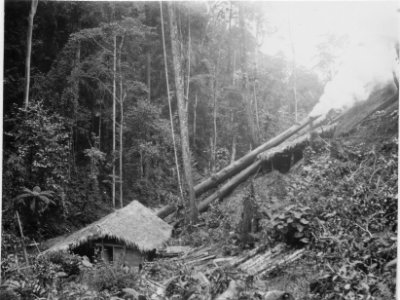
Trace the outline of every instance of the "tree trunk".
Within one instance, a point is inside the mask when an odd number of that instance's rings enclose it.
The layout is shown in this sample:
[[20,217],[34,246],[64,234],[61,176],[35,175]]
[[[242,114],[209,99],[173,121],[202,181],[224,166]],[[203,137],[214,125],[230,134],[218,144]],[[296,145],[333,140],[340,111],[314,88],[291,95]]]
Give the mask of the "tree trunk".
[[297,91],[297,83],[296,64],[295,45],[293,40],[291,23],[289,18],[289,34],[291,46],[292,55],[293,61],[292,69],[292,73],[293,87],[292,85],[294,101],[295,109],[295,122],[299,121],[298,120],[298,110]]
[[[276,149],[274,148],[305,127],[318,117],[311,117],[306,119],[300,124],[292,127],[268,142],[262,145],[227,167],[195,187],[195,191],[200,194],[209,190],[229,177],[234,176],[224,184],[215,192],[199,203],[198,208],[199,212],[205,211],[210,203],[217,199],[221,199],[227,195],[238,185],[247,179],[259,169],[264,161],[269,160],[275,155],[291,147],[291,145],[299,143],[300,139],[310,138],[308,132],[296,139],[295,141],[286,143],[285,145]],[[172,204],[171,204],[164,207],[157,212],[157,215],[161,218],[163,218],[174,212],[177,208]],[[322,123],[326,118],[319,118],[314,124],[314,128]],[[318,133],[324,132],[333,128],[322,128]],[[260,159],[255,160],[260,153]],[[272,149],[269,151],[265,150]]]
[[165,41],[164,22],[163,15],[162,2],[160,2],[160,8],[161,24],[162,38],[163,52],[165,72],[167,95],[169,111],[171,131],[174,153],[175,162],[177,174],[177,180],[180,192],[181,199],[183,202],[184,197],[182,185],[181,180],[179,165],[175,139],[174,128],[172,109],[170,93],[168,71],[167,58]]
[[213,146],[212,159],[213,163],[212,168],[212,172],[215,172],[216,165],[216,161],[217,137],[217,108],[218,110],[217,103],[217,95],[218,81],[217,79],[218,75],[218,71],[220,55],[220,51],[218,51],[217,61],[216,64],[214,72],[213,85],[213,119],[214,139],[212,144]]
[[114,35],[113,40],[113,112],[112,116],[113,120],[113,140],[112,145],[113,143],[112,162],[112,203],[114,210],[115,208],[115,204],[116,198],[115,200],[116,188],[116,172],[115,163],[116,141],[116,55],[117,48],[116,41],[116,35]]
[[27,252],[25,242],[25,238],[23,233],[23,229],[22,225],[18,211],[16,211],[16,216],[18,224],[21,237],[22,245],[25,258],[27,264],[29,265],[28,253]]
[[212,188],[216,186],[220,183],[242,170],[253,162],[256,158],[258,154],[266,150],[276,146],[283,142],[288,138],[296,133],[310,123],[314,119],[316,119],[316,117],[304,119],[300,124],[296,124],[277,136],[265,143],[261,145],[238,160],[226,167],[221,170],[217,173],[212,176],[194,187],[195,191],[197,197],[198,196]]
[[227,72],[228,74],[232,74],[232,78],[231,79],[233,85],[233,74],[234,68],[233,70],[232,47],[232,13],[233,15],[232,8],[232,2],[228,2],[230,3],[229,13],[228,32],[229,36],[228,45],[228,53]]
[[195,97],[195,101],[193,111],[193,141],[192,141],[194,149],[196,146],[196,133],[197,127],[196,129],[197,123],[197,111],[198,99],[198,95],[196,92]]
[[150,103],[151,97],[151,56],[150,49],[148,49],[148,51],[146,55],[147,61],[147,86],[148,90],[147,95],[147,99]]
[[260,128],[259,116],[258,107],[258,103],[256,91],[256,84],[255,80],[253,85],[254,101],[255,110],[256,122],[256,131],[257,139],[259,142],[260,138],[261,131]]
[[231,159],[230,161],[231,165],[235,160],[236,154],[236,140],[237,136],[235,132],[232,138]]
[[257,171],[261,166],[261,161],[257,160],[245,169],[233,177],[226,183],[222,186],[215,192],[199,203],[198,209],[200,213],[206,210],[210,203],[218,199],[221,199],[228,195],[234,188],[247,179],[251,175],[257,172]]
[[32,0],[31,5],[31,9],[28,20],[29,24],[28,26],[27,47],[26,59],[25,72],[25,76],[26,82],[25,80],[24,101],[24,106],[27,110],[29,103],[30,80],[30,70],[31,60],[32,40],[33,26],[34,16],[35,16],[38,4],[38,0]]
[[244,9],[243,4],[239,4],[239,19],[240,33],[242,41],[240,49],[241,53],[240,54],[240,61],[242,77],[242,82],[241,86],[242,92],[242,96],[246,109],[248,125],[249,127],[251,140],[250,144],[251,148],[258,146],[258,141],[255,130],[254,117],[253,115],[252,102],[249,90],[249,84],[247,62],[247,57],[246,48],[247,40],[245,24],[244,13]]
[[191,165],[191,157],[189,147],[188,122],[187,109],[187,100],[184,96],[184,88],[181,63],[182,59],[182,53],[180,53],[178,37],[178,31],[174,9],[169,1],[168,4],[169,17],[171,44],[175,77],[176,94],[178,106],[178,111],[180,124],[181,142],[183,161],[185,177],[189,192],[189,203],[190,219],[192,223],[196,223],[198,214],[195,197]]
[[232,85],[235,85],[236,83],[235,77],[236,65],[236,53],[234,49],[233,51],[233,60],[232,65],[233,63],[232,72]]
[[[281,145],[279,147],[273,148],[261,154],[259,158],[249,166],[233,177],[223,185],[216,191],[201,202],[198,207],[200,212],[205,211],[210,203],[218,199],[220,200],[226,196],[236,187],[241,183],[249,178],[253,174],[257,172],[264,162],[268,161],[275,157],[277,154],[281,154],[286,152],[295,147],[304,146],[308,142],[310,138],[310,134],[306,134],[294,140]],[[322,127],[316,131],[316,134],[332,134],[335,128],[335,125],[330,125],[328,126]]]
[[120,206],[122,209],[123,205],[123,140],[124,118],[124,108],[123,106],[125,97],[123,89],[123,83],[122,70],[121,63],[122,49],[124,42],[124,37],[126,36],[123,36],[119,46],[118,69],[119,67],[119,81],[120,87],[119,85],[120,91],[119,90],[120,108],[120,126],[119,137],[120,141],[119,154],[119,190]]
[[215,158],[215,146],[213,140],[213,139],[210,135],[210,159],[209,170],[210,174],[214,173],[215,171],[215,163],[216,165]]
[[[187,77],[186,96],[186,100],[187,100],[186,104],[188,104],[189,98],[190,77],[191,65],[191,40],[190,21],[190,17],[188,20],[188,41],[187,60]],[[189,7],[189,11],[190,13],[190,9]],[[187,106],[186,109],[187,110],[188,110]]]

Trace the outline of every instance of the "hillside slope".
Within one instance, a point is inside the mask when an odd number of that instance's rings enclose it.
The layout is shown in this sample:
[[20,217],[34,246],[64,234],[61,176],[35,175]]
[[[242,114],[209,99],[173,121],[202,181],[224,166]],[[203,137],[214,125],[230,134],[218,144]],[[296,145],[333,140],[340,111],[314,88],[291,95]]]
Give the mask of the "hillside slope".
[[[335,135],[329,139],[318,138],[303,151],[303,158],[285,174],[275,171],[258,175],[244,183],[220,203],[212,207],[203,217],[208,228],[183,236],[196,244],[209,243],[227,255],[240,254],[244,247],[237,240],[241,230],[244,200],[252,197],[257,205],[260,218],[260,230],[253,234],[256,246],[265,245],[272,247],[278,243],[286,243],[287,249],[306,248],[306,255],[296,262],[263,276],[254,278],[256,286],[265,290],[272,289],[288,290],[298,299],[393,299],[395,290],[395,266],[397,233],[398,165],[398,96],[391,90],[383,89],[372,94],[369,101],[360,104],[342,117]],[[377,105],[378,110],[371,111],[371,103],[387,100],[385,106]]]

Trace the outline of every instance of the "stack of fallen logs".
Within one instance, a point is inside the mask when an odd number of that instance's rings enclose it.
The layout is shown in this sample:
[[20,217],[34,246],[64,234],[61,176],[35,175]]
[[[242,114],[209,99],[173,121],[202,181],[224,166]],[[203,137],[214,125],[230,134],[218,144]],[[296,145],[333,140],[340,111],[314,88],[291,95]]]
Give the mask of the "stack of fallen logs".
[[[305,253],[305,249],[287,249],[284,244],[279,244],[270,249],[261,246],[243,253],[242,255],[234,257],[219,257],[218,250],[207,247],[196,248],[186,251],[178,257],[160,259],[152,264],[161,266],[169,266],[169,274],[163,278],[169,278],[161,282],[155,279],[151,274],[151,268],[143,272],[141,280],[147,295],[152,295],[150,299],[164,299],[168,298],[173,294],[185,290],[187,291],[192,289],[194,294],[203,293],[208,293],[211,298],[222,299],[228,294],[235,293],[244,288],[246,284],[246,278],[250,277],[255,280],[269,274],[275,270],[284,268],[301,258]],[[259,293],[266,293],[266,291],[258,290]],[[253,288],[251,292],[256,291]]]
[[[197,197],[216,188],[214,192],[198,203],[198,208],[200,212],[205,211],[210,203],[218,199],[220,200],[226,196],[237,186],[259,170],[265,162],[269,161],[277,155],[282,153],[287,152],[296,147],[306,146],[312,136],[333,133],[336,123],[323,126],[328,121],[326,115],[318,117],[309,117],[297,124],[291,127],[282,133],[248,153],[238,160],[229,165],[194,187],[195,193]],[[164,218],[177,210],[175,204],[169,204],[158,211],[157,214],[160,218]]]

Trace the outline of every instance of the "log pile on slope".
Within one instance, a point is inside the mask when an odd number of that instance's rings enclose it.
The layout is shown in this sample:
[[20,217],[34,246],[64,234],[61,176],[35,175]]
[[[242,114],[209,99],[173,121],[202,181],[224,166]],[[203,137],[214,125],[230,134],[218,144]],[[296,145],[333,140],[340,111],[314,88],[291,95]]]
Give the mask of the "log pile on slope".
[[[306,249],[287,249],[284,244],[279,244],[270,249],[261,246],[243,253],[239,256],[220,257],[218,249],[213,249],[209,247],[194,248],[190,251],[180,257],[157,260],[151,263],[144,268],[141,273],[141,282],[143,286],[140,292],[152,295],[152,299],[163,299],[171,294],[183,292],[182,287],[187,290],[192,289],[197,292],[206,293],[214,299],[226,299],[222,297],[228,294],[230,283],[235,282],[242,286],[245,284],[244,280],[250,278],[254,278],[261,276],[266,275],[278,269],[286,267],[302,257],[305,253]],[[166,272],[162,278],[155,275],[155,270],[162,270]],[[264,293],[267,291],[258,291]]]
[[[306,128],[314,128],[327,120],[325,117],[308,117],[298,124],[294,125],[282,133],[253,150],[241,158],[221,170],[209,178],[195,186],[196,197],[213,189],[221,183],[227,180],[227,183],[222,186],[215,192],[199,203],[199,211],[204,211],[211,202],[217,199],[221,199],[234,189],[239,184],[245,180],[251,175],[255,173],[260,168],[262,161],[258,159],[258,155],[281,144],[297,133]],[[158,211],[157,214],[161,219],[176,211],[177,207],[173,204],[169,204]]]

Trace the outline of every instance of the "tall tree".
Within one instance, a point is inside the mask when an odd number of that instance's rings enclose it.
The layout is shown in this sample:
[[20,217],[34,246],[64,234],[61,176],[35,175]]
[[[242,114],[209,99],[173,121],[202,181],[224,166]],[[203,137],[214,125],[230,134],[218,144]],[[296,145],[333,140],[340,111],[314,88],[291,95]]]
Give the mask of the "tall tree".
[[193,180],[192,176],[191,157],[189,146],[188,121],[187,100],[184,94],[184,84],[182,70],[182,54],[179,40],[178,39],[178,30],[177,21],[175,13],[175,8],[172,3],[168,2],[170,33],[172,53],[175,78],[175,85],[180,125],[181,145],[182,149],[183,163],[185,176],[189,194],[190,221],[193,223],[197,222],[198,212],[195,197]]
[[115,207],[116,177],[115,156],[116,152],[116,55],[117,48],[116,41],[116,34],[114,34],[113,39],[113,100],[113,112],[112,116],[113,124],[113,135],[112,140],[113,138],[112,145],[113,143],[112,156],[112,202],[114,209]]
[[28,26],[27,45],[26,61],[25,72],[26,81],[25,82],[24,100],[25,106],[24,104],[25,109],[27,109],[29,104],[29,100],[30,80],[31,58],[32,43],[33,23],[34,17],[36,13],[38,2],[38,0],[32,0],[31,4],[31,8],[28,20],[29,22]]
[[173,119],[171,100],[169,84],[168,67],[167,61],[166,46],[165,38],[164,23],[162,3],[161,0],[159,4],[160,6],[161,26],[162,38],[163,52],[164,64],[166,83],[167,93],[169,112],[171,131],[173,145],[175,162],[177,174],[178,183],[180,191],[180,195],[182,200],[182,202],[184,198],[182,186],[179,165],[177,151],[176,147],[175,134]]
[[122,49],[125,39],[125,34],[123,34],[120,41],[119,50],[118,64],[119,72],[119,84],[120,90],[119,94],[120,112],[120,124],[119,129],[120,127],[119,136],[120,140],[119,151],[119,189],[120,207],[123,208],[123,141],[124,119],[124,102],[126,93],[124,92],[123,83],[123,77],[121,61],[122,57]]
[[298,108],[297,89],[297,83],[296,64],[296,60],[295,45],[293,37],[292,27],[290,19],[290,15],[289,18],[289,22],[288,20],[289,26],[289,37],[291,45],[292,57],[292,85],[294,101],[295,111],[295,122],[299,121],[298,120]]
[[242,78],[242,97],[246,107],[248,125],[249,125],[251,140],[251,148],[257,147],[259,143],[258,138],[256,131],[256,126],[254,121],[254,117],[251,97],[249,83],[249,76],[247,63],[247,50],[246,48],[248,39],[247,34],[245,19],[245,5],[242,1],[239,5],[239,23],[242,41],[240,49],[241,59],[240,59]]

